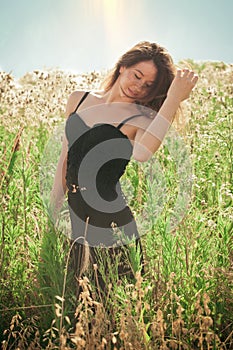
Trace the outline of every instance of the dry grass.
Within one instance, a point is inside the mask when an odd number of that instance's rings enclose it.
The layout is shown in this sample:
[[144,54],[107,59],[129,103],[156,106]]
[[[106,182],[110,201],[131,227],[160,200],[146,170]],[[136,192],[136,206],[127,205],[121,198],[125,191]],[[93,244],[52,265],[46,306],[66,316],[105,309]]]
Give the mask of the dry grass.
[[[51,132],[63,119],[64,109],[68,95],[77,88],[88,90],[98,86],[102,75],[96,72],[81,76],[55,70],[46,72],[38,71],[27,74],[16,82],[12,76],[4,72],[0,72],[1,106],[1,228],[0,257],[1,305],[1,340],[3,349],[86,349],[142,350],[157,349],[233,349],[233,255],[232,250],[233,212],[232,208],[233,198],[232,178],[233,168],[233,100],[232,96],[233,66],[222,63],[196,63],[189,60],[188,64],[200,74],[199,84],[184,108],[186,124],[181,133],[190,147],[193,170],[192,198],[185,217],[171,233],[168,229],[169,218],[173,215],[173,205],[176,194],[176,170],[165,146],[155,155],[166,173],[166,185],[170,194],[164,209],[155,221],[153,213],[149,215],[143,227],[147,233],[142,240],[146,263],[146,272],[143,276],[137,271],[137,258],[134,263],[135,280],[122,279],[117,276],[115,267],[109,265],[107,290],[104,296],[93,281],[91,271],[87,272],[79,282],[82,288],[78,301],[74,298],[76,286],[66,263],[69,252],[67,239],[49,221],[40,196],[39,183],[39,166],[42,153]],[[129,200],[139,218],[148,199],[143,166],[132,162],[127,171],[133,191]],[[92,268],[101,270],[101,265]]]

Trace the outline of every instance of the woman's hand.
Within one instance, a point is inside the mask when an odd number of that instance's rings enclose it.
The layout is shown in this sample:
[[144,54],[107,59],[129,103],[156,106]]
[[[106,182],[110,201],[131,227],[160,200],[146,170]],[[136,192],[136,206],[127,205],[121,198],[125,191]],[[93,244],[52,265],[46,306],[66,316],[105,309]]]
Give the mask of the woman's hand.
[[169,98],[173,98],[180,102],[188,98],[192,90],[196,84],[198,79],[198,76],[192,71],[188,69],[184,69],[182,70],[177,70],[177,73],[169,88],[167,95]]

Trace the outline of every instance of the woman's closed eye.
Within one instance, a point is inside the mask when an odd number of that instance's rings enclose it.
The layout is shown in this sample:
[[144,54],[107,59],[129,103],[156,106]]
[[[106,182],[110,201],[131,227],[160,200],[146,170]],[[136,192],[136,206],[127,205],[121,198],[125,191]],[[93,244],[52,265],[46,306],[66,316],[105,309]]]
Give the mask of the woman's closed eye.
[[[152,84],[148,83],[144,83],[146,84],[143,84],[143,87],[147,89],[151,88]],[[135,73],[134,72],[134,76],[137,80],[141,80],[142,77],[141,77]]]

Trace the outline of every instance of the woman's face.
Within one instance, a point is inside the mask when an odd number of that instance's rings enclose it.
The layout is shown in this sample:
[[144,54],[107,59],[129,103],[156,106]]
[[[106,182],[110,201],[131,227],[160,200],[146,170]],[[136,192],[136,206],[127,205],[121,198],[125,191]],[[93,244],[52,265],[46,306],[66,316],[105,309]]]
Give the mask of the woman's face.
[[157,69],[154,64],[152,60],[148,61],[143,61],[136,64],[127,68],[128,67],[120,66],[119,84],[120,92],[123,96],[128,98],[131,101],[137,101],[144,100],[149,93],[152,85],[155,81],[157,73]]

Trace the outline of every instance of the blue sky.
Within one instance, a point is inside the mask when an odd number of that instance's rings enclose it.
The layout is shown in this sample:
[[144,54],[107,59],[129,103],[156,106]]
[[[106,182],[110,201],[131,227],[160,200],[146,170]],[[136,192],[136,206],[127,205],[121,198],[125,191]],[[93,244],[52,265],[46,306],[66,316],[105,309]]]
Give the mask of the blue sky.
[[18,77],[33,69],[54,68],[60,68],[78,72],[84,72],[111,68],[121,54],[141,40],[147,40],[157,42],[166,47],[173,57],[175,62],[184,59],[223,61],[227,63],[233,63],[232,22],[233,0],[91,0],[0,0],[0,68]]

